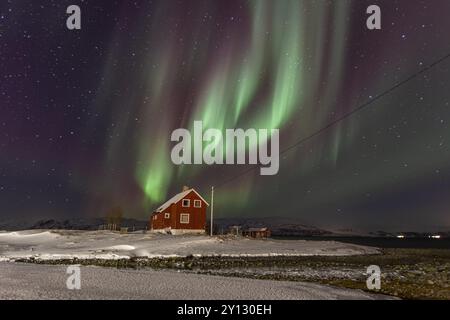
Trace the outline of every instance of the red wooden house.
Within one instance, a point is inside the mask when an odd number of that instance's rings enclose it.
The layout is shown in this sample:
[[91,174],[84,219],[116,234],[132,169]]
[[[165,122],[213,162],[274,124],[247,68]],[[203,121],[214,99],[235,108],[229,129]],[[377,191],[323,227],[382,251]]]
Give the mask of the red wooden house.
[[196,190],[185,187],[182,192],[174,196],[162,205],[151,215],[150,222],[150,231],[175,234],[194,233],[205,233],[206,223],[206,210],[209,205],[206,201]]

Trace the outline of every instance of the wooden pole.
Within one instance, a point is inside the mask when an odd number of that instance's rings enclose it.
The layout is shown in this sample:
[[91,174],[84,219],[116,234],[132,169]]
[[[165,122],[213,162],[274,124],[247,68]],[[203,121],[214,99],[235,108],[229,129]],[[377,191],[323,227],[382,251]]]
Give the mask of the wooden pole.
[[213,225],[214,209],[214,186],[212,186],[211,191],[211,219],[210,234],[211,238],[213,235]]

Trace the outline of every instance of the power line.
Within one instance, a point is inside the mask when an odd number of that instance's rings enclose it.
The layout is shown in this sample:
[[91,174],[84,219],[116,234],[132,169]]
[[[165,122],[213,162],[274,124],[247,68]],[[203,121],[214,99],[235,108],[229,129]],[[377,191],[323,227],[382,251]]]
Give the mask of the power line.
[[[382,98],[387,95],[426,72],[448,59],[450,58],[450,52],[444,56],[432,63],[426,66],[417,72],[405,79],[399,82],[392,87],[380,93],[367,102],[354,109],[349,112],[344,114],[316,131],[301,139],[281,151],[280,155],[284,154],[288,152],[301,145],[307,141],[319,135],[325,131],[358,112],[366,108]],[[249,168],[215,186],[218,187],[222,186],[244,175],[260,167],[253,166]]]

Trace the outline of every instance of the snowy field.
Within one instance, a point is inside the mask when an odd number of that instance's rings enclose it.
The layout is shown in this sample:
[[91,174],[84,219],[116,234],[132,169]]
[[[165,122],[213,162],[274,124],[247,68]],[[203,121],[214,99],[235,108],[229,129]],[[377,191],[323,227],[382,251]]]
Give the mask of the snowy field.
[[332,299],[392,299],[382,295],[374,295],[358,290],[343,289],[322,285],[298,282],[259,280],[190,274],[173,271],[133,270],[120,270],[111,268],[89,267],[81,267],[81,290],[68,290],[66,286],[67,276],[65,267],[44,265],[11,263],[0,263],[0,299],[102,299],[168,299],[181,300],[185,299],[200,300],[283,300]]
[[340,256],[379,253],[376,248],[341,243],[334,241],[277,240],[257,240],[242,238],[224,238],[193,235],[176,236],[147,233],[122,234],[106,231],[63,231],[34,230],[30,231],[10,232],[0,232],[0,261],[13,261],[17,259],[32,258],[44,260],[70,259],[74,258],[85,259],[119,259],[135,257],[182,257],[191,255],[196,256],[299,256],[324,255],[336,255]]
[[15,263],[13,260],[31,258],[39,260],[78,259],[125,259],[133,257],[182,257],[191,255],[198,256],[287,256],[336,255],[340,256],[378,253],[377,249],[332,241],[276,240],[254,240],[243,238],[226,238],[202,236],[176,236],[138,233],[130,234],[122,234],[106,231],[62,231],[35,230],[16,232],[0,232],[0,299],[193,299],[265,300],[276,299],[388,299],[389,297],[371,294],[358,290],[345,289],[302,282],[261,280],[207,275],[169,270],[133,269],[121,269],[86,266],[81,267],[81,291],[69,291],[66,286],[66,266]]

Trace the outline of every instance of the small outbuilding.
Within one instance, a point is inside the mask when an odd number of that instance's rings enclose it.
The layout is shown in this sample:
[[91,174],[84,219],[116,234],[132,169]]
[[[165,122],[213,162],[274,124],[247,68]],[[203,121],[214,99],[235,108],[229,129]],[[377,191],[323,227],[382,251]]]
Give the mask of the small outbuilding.
[[250,228],[244,231],[243,234],[245,236],[252,238],[268,238],[271,236],[271,232],[269,228],[265,227],[261,228]]

